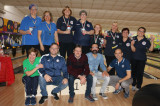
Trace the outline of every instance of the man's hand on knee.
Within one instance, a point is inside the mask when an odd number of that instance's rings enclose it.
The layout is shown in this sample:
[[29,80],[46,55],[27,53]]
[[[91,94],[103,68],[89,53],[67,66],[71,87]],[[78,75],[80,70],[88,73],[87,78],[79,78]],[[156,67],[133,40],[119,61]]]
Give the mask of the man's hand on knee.
[[67,84],[68,83],[68,79],[66,78],[65,77],[62,81],[63,84]]
[[52,77],[47,74],[45,74],[44,78],[46,81],[47,82],[53,82],[52,79]]

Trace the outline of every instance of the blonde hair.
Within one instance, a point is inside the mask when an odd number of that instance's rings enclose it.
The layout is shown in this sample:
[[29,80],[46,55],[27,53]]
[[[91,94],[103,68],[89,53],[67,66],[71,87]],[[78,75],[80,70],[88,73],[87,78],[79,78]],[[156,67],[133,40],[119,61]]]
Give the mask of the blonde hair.
[[[117,28],[116,33],[119,33],[120,32],[118,28],[118,21],[117,23],[116,21],[112,23],[112,25],[115,24],[117,24]],[[110,30],[112,31],[112,26]]]

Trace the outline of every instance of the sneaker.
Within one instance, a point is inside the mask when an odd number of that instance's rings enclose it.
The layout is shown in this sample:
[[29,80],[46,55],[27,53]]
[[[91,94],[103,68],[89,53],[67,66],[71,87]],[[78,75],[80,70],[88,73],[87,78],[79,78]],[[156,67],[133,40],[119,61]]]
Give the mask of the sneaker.
[[118,90],[116,90],[112,93],[115,94],[119,94],[120,92],[119,88]]
[[97,96],[95,95],[97,94],[92,94],[92,98],[95,100],[98,100]]
[[85,98],[91,102],[94,102],[95,101],[90,94],[89,96],[85,96]]
[[30,105],[30,100],[31,98],[30,97],[26,97],[25,104],[26,105]]
[[127,94],[125,91],[124,96],[126,98],[130,97],[129,96],[129,91]]
[[31,105],[36,105],[36,100],[35,96],[32,96],[31,99]]
[[103,99],[108,99],[108,97],[103,93],[99,93],[99,95],[103,97]]
[[59,98],[57,94],[58,93],[52,93],[53,96],[55,100],[59,100]]
[[42,96],[39,102],[39,104],[43,104],[45,100],[46,101],[48,98],[48,96]]
[[132,86],[132,90],[134,91],[138,91],[140,89],[134,86]]
[[69,98],[68,102],[71,103],[73,103],[73,97],[69,97]]

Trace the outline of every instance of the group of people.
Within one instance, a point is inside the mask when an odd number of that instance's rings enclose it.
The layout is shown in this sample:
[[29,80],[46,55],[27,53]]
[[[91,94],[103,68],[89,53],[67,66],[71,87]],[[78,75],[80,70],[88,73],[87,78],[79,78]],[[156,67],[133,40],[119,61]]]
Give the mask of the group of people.
[[[25,105],[33,104],[32,105],[36,104],[36,100],[35,98],[37,91],[37,87],[39,83],[41,91],[42,96],[39,102],[41,105],[48,98],[48,94],[46,89],[46,85],[56,85],[57,87],[53,89],[51,93],[56,101],[59,99],[57,93],[69,86],[69,97],[68,102],[73,103],[75,94],[74,91],[74,80],[79,79],[81,85],[86,84],[85,98],[90,101],[93,102],[98,99],[96,92],[96,84],[99,79],[104,81],[100,90],[99,95],[105,99],[109,98],[105,94],[106,88],[109,84],[115,87],[114,94],[118,94],[120,91],[124,90],[124,97],[127,98],[129,97],[129,85],[133,84],[132,85],[132,90],[136,90],[140,89],[143,81],[143,75],[146,59],[146,53],[147,49],[152,52],[153,48],[154,37],[152,37],[150,42],[145,36],[146,29],[143,27],[138,28],[137,36],[130,38],[128,37],[129,33],[129,28],[123,28],[121,34],[118,29],[118,24],[115,22],[113,23],[110,31],[106,31],[102,35],[102,28],[100,24],[97,24],[93,27],[91,22],[87,21],[87,12],[83,10],[79,12],[80,19],[77,21],[72,15],[71,9],[67,5],[62,11],[62,16],[57,20],[57,24],[53,23],[52,15],[50,11],[45,11],[41,21],[41,18],[37,16],[38,7],[34,4],[29,5],[30,15],[27,16],[22,20],[20,28],[20,32],[22,35],[22,43],[26,49],[27,57],[28,57],[23,63],[24,74],[22,80],[25,85],[26,97]],[[38,49],[42,57],[37,57]],[[103,54],[105,55],[105,59],[107,64],[107,68],[106,68]],[[65,59],[67,59],[67,64],[65,60]],[[60,52],[60,55],[57,53]]]

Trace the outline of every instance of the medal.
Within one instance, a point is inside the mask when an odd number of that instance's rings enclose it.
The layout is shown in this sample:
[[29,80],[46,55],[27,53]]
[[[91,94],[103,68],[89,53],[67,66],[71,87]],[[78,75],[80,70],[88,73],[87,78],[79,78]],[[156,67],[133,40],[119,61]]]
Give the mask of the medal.
[[63,17],[64,23],[66,24],[67,28],[67,30],[71,30],[71,26],[69,24],[69,18],[67,23],[64,16]]
[[50,28],[46,22],[46,25],[50,33],[48,34],[51,35],[51,22],[50,24]]
[[35,23],[36,25],[37,20],[37,18],[34,22],[31,16],[30,17],[30,18],[32,21],[34,25],[33,29],[34,28],[36,28]]
[[86,21],[83,25],[81,22],[82,26],[82,27],[81,31],[83,35],[86,35],[82,32],[85,31],[85,27]]
[[29,27],[30,35],[32,35],[33,27]]
[[67,30],[71,30],[71,26],[68,25],[67,28]]
[[114,42],[113,40],[113,44],[116,44],[115,40]]
[[96,38],[96,35],[94,33],[94,40],[96,44],[97,42],[97,40],[99,36],[98,34]]

